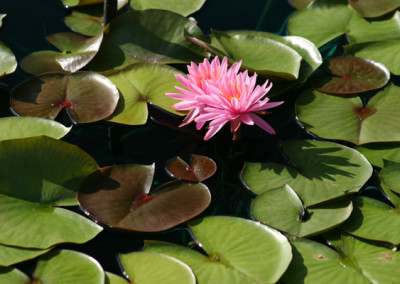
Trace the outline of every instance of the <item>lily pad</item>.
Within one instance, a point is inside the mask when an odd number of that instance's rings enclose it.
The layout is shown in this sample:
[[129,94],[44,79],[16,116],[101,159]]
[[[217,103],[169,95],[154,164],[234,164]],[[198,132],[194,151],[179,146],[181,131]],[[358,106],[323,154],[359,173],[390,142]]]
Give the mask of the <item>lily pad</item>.
[[369,161],[369,162],[375,166],[382,168],[384,164],[384,160],[387,160],[400,163],[400,142],[394,142],[392,143],[382,143],[368,144],[356,147],[355,149],[364,155]]
[[196,284],[196,278],[188,265],[177,259],[166,255],[152,252],[134,252],[127,254],[120,254],[119,257],[124,270],[132,283],[137,283],[156,284],[160,283],[181,284]]
[[103,34],[101,33],[94,37],[88,38],[78,34],[67,32],[49,35],[45,38],[62,52],[51,51],[53,50],[34,52],[21,60],[20,65],[25,72],[36,75],[47,72],[75,72],[86,66],[91,61],[98,51],[100,47],[103,38]]
[[166,96],[165,93],[176,91],[175,86],[180,85],[175,78],[174,75],[181,72],[169,66],[159,64],[143,63],[139,63],[131,65],[120,71],[115,71],[104,73],[118,88],[121,96],[116,109],[109,120],[113,122],[134,125],[146,124],[148,117],[148,108],[147,103],[150,103],[175,114],[181,115],[186,114],[176,110],[170,105],[179,102]]
[[375,142],[385,142],[400,141],[400,130],[398,126],[400,123],[400,118],[397,114],[400,106],[400,88],[394,85],[390,85],[376,94],[371,98],[365,107],[359,97],[346,98],[323,94],[316,91],[307,90],[300,95],[296,103],[296,109],[298,118],[307,130],[322,138],[344,140],[351,142],[358,145]]
[[23,272],[16,268],[10,267],[3,267],[5,268],[0,267],[0,283],[5,284],[25,284],[30,282],[30,281],[29,277],[24,274]]
[[337,94],[342,95],[360,93],[380,88],[387,84],[387,83],[390,78],[390,72],[385,66],[381,64],[368,59],[349,56],[345,56],[343,57],[339,57],[331,58],[324,62],[320,69],[324,71],[323,75],[313,77],[311,81],[311,86],[319,92]]
[[0,42],[0,77],[13,73],[16,70],[17,66],[17,61],[13,53],[4,43]]
[[82,12],[77,10],[73,10],[69,16],[65,17],[65,21],[66,25],[76,32],[88,36],[97,36],[103,32],[103,16],[97,16]]
[[104,119],[110,116],[116,108],[119,97],[119,92],[113,83],[105,77],[99,74],[92,72],[80,72],[71,74],[49,73],[41,75],[27,80],[16,87],[11,94],[11,106],[14,111],[20,115],[40,117],[54,120],[61,110],[65,108],[74,121],[80,123],[88,123]]
[[289,0],[289,3],[295,8],[299,10],[307,8],[311,3],[315,1],[316,0]]
[[154,172],[154,165],[150,166],[136,165],[124,165],[104,168],[90,175],[82,184],[78,194],[78,199],[82,207],[95,219],[111,227],[128,230],[152,232],[167,230],[194,217],[199,214],[207,208],[211,199],[210,193],[207,187],[203,184],[199,183],[195,184],[179,181],[167,183],[155,189],[149,194]]
[[[0,244],[32,248],[47,248],[55,244],[63,242],[71,242],[82,243],[91,239],[103,229],[86,218],[67,210],[56,206],[77,205],[76,193],[80,184],[89,174],[98,169],[97,163],[83,151],[73,145],[44,136],[28,138],[0,141],[0,231]],[[25,178],[16,179],[17,175]]]
[[289,161],[290,165],[286,165],[275,163],[246,163],[242,171],[241,176],[243,182],[254,194],[259,194],[288,184],[296,193],[307,207],[345,195],[357,192],[370,177],[372,173],[372,167],[365,157],[355,150],[345,146],[331,142],[324,141],[302,140],[282,143],[285,155]]
[[396,75],[400,75],[400,40],[391,40],[389,41],[382,41],[363,43],[357,44],[345,45],[344,48],[346,55],[348,55],[366,58],[384,64],[390,71],[392,73]]
[[269,226],[299,237],[305,237],[326,231],[338,225],[346,220],[350,216],[352,209],[352,202],[348,199],[335,200],[310,207],[305,207],[300,199],[290,186],[287,185],[283,187],[267,191],[256,197],[251,206],[251,213],[254,218]]
[[205,37],[198,26],[186,18],[182,16],[166,10],[151,10],[134,11],[134,10],[126,12],[120,15],[113,20],[105,31],[105,38],[98,54],[93,60],[89,66],[90,70],[100,71],[104,71],[117,68],[120,69],[132,63],[140,61],[155,63],[187,63],[192,61],[199,62],[208,57],[208,53],[188,40],[186,34],[202,39],[206,38]]
[[115,274],[109,272],[105,272],[105,284],[129,284],[129,282],[124,278]]
[[153,9],[157,9],[168,10],[174,12],[183,16],[187,16],[197,11],[202,7],[206,0],[194,0],[190,1],[182,0],[131,0],[130,3],[131,8],[137,10]]
[[0,119],[0,141],[5,140],[38,136],[45,135],[57,139],[61,138],[67,134],[71,129],[71,127],[66,127],[59,123],[54,121],[41,118],[27,117],[5,117]]
[[356,0],[352,0],[354,1],[349,1],[350,6],[359,14],[363,17],[371,18],[374,17],[378,17],[386,14],[400,7],[400,3],[396,0],[380,0],[379,2],[372,0],[361,0],[363,1]]
[[174,257],[184,262],[189,265],[197,277],[199,284],[208,283],[275,283],[281,276],[291,261],[291,248],[286,238],[277,231],[257,222],[234,217],[222,216],[214,216],[192,221],[188,224],[196,239],[204,250],[208,255],[208,257],[196,251],[176,245],[172,245],[165,243],[146,241],[145,251],[157,252]]
[[177,157],[169,161],[166,166],[167,171],[173,176],[183,180],[198,182],[200,182],[209,178],[214,175],[217,169],[216,163],[212,159],[205,156],[199,155],[192,155],[191,158],[190,165],[185,162],[184,160],[179,157]]
[[392,190],[397,193],[400,194],[400,179],[399,175],[400,171],[400,162],[396,162],[385,160],[384,161],[384,166],[380,173],[380,177],[382,182]]
[[289,19],[287,27],[289,35],[295,35],[307,38],[319,47],[341,35],[346,34],[349,40],[350,44],[375,41],[392,40],[400,39],[400,17],[399,10],[384,18],[374,19],[365,19],[348,6],[348,1],[342,0],[335,1],[323,0],[314,1],[308,8],[294,12]]
[[[32,259],[49,251],[49,249],[34,249],[17,247],[13,246],[9,246],[0,244],[0,267],[3,266],[8,266],[21,262],[31,259]],[[0,277],[0,283],[6,283],[2,281],[1,280],[1,275]],[[0,271],[0,276],[1,274],[1,269]]]

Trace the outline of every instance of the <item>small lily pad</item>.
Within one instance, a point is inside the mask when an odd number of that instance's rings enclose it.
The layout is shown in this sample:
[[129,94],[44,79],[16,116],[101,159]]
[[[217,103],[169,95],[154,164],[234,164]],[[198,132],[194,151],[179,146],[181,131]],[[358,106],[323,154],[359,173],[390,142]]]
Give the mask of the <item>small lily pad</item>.
[[324,71],[324,75],[316,76],[311,79],[311,86],[319,92],[338,94],[342,95],[360,93],[380,88],[387,84],[390,77],[390,73],[385,66],[381,64],[368,59],[349,56],[342,57],[330,58],[319,68]]
[[0,267],[0,283],[5,284],[25,284],[30,282],[30,280],[28,276],[23,273],[23,272],[16,268],[10,267]]
[[153,9],[157,9],[168,10],[174,12],[183,16],[187,16],[197,11],[202,7],[206,0],[194,0],[190,1],[182,0],[131,0],[130,3],[131,8],[137,10]]
[[90,175],[82,184],[78,194],[78,199],[82,207],[94,218],[104,224],[114,228],[138,231],[153,232],[166,230],[186,221],[194,217],[199,214],[207,208],[211,199],[210,193],[208,189],[204,184],[198,183],[196,184],[179,181],[167,183],[155,189],[149,194],[154,172],[154,165],[150,166],[134,165],[124,165],[104,168]]
[[209,178],[216,172],[217,167],[214,161],[206,156],[196,155],[192,155],[190,165],[185,162],[184,160],[179,157],[177,157],[169,161],[166,166],[167,171],[173,176],[183,180],[198,182],[200,182]]
[[109,272],[105,272],[105,284],[129,284],[129,282],[124,278],[115,274]]
[[27,80],[16,87],[11,94],[11,106],[14,111],[20,115],[25,116],[34,116],[54,120],[62,109],[66,109],[74,121],[80,123],[87,123],[104,119],[110,116],[116,108],[119,97],[119,92],[113,83],[105,77],[99,74],[92,72],[81,72],[71,74],[49,73],[41,75]]
[[13,53],[4,43],[0,42],[0,56],[1,60],[0,65],[0,77],[13,73],[16,70],[17,66],[17,61],[14,54]]
[[363,1],[355,0],[350,0],[349,3],[352,8],[359,14],[363,17],[369,18],[378,17],[386,14],[397,9],[399,6],[400,8],[400,3],[396,0],[381,0],[378,2],[374,0],[361,0]]

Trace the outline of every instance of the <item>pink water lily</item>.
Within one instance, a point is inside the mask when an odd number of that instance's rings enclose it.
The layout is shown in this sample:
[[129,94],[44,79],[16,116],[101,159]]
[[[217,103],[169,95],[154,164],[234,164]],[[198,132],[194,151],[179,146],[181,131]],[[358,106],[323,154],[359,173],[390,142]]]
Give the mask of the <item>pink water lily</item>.
[[210,120],[209,129],[203,140],[208,140],[220,130],[226,123],[231,122],[231,131],[236,132],[239,128],[242,122],[248,125],[257,125],[270,134],[275,134],[275,130],[265,121],[256,114],[280,105],[284,102],[269,102],[269,98],[262,99],[272,87],[272,83],[268,83],[268,79],[262,86],[256,85],[257,73],[250,77],[247,71],[238,73],[241,62],[234,63],[228,70],[226,57],[220,62],[217,56],[211,63],[206,59],[198,65],[192,62],[188,69],[189,74],[186,77],[178,74],[175,76],[180,83],[188,89],[177,87],[175,88],[182,93],[167,93],[166,96],[183,101],[172,106],[178,110],[190,110],[180,127],[194,121],[196,122],[196,128],[201,129],[206,122]]

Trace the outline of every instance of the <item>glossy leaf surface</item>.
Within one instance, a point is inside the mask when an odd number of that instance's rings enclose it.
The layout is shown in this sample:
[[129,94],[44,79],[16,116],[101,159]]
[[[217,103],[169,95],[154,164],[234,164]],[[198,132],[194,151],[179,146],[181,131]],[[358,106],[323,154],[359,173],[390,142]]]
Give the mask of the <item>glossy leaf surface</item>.
[[17,61],[13,53],[4,43],[0,42],[0,77],[1,77],[14,72],[16,70],[17,66]]
[[73,10],[70,15],[65,17],[65,21],[66,25],[76,32],[78,32],[81,34],[89,36],[97,36],[103,32],[103,16],[92,15],[78,10]]
[[105,272],[105,284],[128,284],[129,282],[124,278],[115,274],[109,272]]
[[205,0],[195,0],[191,1],[181,0],[133,0],[129,2],[132,9],[138,10],[153,9],[157,9],[168,10],[184,16],[187,16],[199,10],[205,2]]
[[[10,246],[0,244],[0,267],[3,266],[8,266],[21,262],[31,259],[35,258],[40,255],[45,253],[49,250],[47,249],[33,249]],[[0,270],[0,275],[2,274]],[[1,281],[0,282],[1,283],[5,283]],[[0,281],[1,280],[1,276],[0,277]]]
[[386,14],[396,9],[396,8],[400,7],[400,3],[398,1],[394,0],[380,0],[379,2],[372,0],[360,0],[356,1],[352,0],[354,1],[349,1],[350,6],[359,14],[363,17],[371,18],[374,17],[378,17]]
[[205,156],[199,155],[194,155],[194,153],[191,157],[190,165],[185,162],[184,160],[179,157],[177,157],[169,161],[166,166],[167,171],[173,176],[182,180],[192,181],[196,182],[200,182],[209,178],[215,173],[217,168],[216,163],[212,159]]

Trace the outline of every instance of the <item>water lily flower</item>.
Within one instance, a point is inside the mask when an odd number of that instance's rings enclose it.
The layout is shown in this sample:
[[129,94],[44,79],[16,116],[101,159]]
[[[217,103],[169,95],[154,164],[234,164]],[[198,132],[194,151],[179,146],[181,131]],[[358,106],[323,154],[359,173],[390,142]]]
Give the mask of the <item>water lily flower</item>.
[[248,125],[256,125],[271,134],[275,134],[275,130],[265,121],[256,114],[280,105],[284,102],[269,102],[269,98],[262,99],[272,87],[272,83],[268,83],[268,79],[262,86],[256,85],[257,73],[250,77],[247,70],[238,74],[241,62],[234,63],[228,70],[227,65],[227,59],[225,56],[221,65],[217,56],[210,64],[206,58],[199,66],[192,62],[188,69],[189,73],[187,77],[180,75],[176,75],[177,80],[183,84],[187,89],[176,87],[176,89],[182,93],[166,93],[167,96],[183,101],[172,106],[178,110],[190,110],[180,127],[194,121],[196,122],[196,128],[201,129],[206,122],[209,121],[209,129],[203,140],[208,140],[218,132],[226,123],[231,122],[231,132],[235,133],[239,128],[242,122]]

